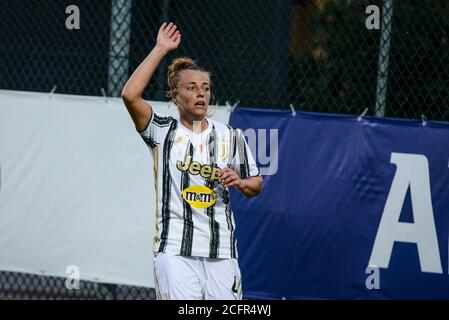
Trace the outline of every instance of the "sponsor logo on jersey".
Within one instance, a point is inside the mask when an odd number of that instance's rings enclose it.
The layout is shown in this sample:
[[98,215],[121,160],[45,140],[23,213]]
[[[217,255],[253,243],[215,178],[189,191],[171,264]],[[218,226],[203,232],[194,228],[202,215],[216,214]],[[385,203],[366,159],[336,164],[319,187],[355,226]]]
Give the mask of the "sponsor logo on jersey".
[[191,162],[192,158],[189,154],[187,157],[185,162],[177,161],[176,168],[182,172],[187,171],[193,175],[199,175],[204,178],[209,179],[210,183],[218,180],[218,175],[220,168],[211,166],[206,164],[203,165],[195,161]]
[[190,186],[182,191],[182,198],[192,206],[196,208],[207,208],[215,204],[217,199],[217,195],[214,191],[209,188],[205,186]]

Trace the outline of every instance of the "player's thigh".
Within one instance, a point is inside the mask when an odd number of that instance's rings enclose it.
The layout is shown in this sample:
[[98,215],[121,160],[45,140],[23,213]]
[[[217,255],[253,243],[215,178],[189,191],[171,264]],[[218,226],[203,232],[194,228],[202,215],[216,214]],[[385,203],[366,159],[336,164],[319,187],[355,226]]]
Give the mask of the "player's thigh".
[[177,299],[187,300],[202,299],[203,295],[200,281],[195,271],[194,260],[182,256],[163,253],[158,253],[154,259],[154,265],[156,289],[158,299],[169,300],[179,300]]
[[231,300],[242,300],[242,279],[240,270],[237,259],[208,259],[205,263],[206,276],[207,280],[206,282],[205,299]]

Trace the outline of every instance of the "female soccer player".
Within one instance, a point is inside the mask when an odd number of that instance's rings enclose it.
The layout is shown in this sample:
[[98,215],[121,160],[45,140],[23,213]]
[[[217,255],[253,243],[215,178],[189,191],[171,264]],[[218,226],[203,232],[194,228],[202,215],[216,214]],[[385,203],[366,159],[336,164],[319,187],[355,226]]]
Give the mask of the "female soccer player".
[[242,299],[241,273],[239,268],[235,235],[235,224],[230,202],[229,188],[235,188],[249,198],[260,194],[262,187],[262,178],[241,132],[206,116],[211,95],[211,77],[209,72],[196,65],[195,61],[188,58],[176,58],[168,68],[168,96],[176,105],[180,115],[177,119],[155,113],[151,107],[142,97],[144,89],[150,81],[157,67],[166,54],[180,46],[181,34],[174,23],[165,23],[160,27],[155,46],[129,79],[122,91],[122,97],[137,130],[152,152],[154,159],[156,202],[156,230],[153,249],[155,256],[154,260],[156,291],[159,299]]

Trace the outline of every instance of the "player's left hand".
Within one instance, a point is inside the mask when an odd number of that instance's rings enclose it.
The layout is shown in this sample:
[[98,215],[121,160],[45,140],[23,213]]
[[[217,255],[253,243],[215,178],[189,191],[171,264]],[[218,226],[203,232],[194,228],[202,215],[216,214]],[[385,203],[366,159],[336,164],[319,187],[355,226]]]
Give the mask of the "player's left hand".
[[227,167],[225,167],[218,173],[219,181],[222,183],[227,187],[234,187],[239,188],[242,182],[242,181],[237,173],[231,169]]

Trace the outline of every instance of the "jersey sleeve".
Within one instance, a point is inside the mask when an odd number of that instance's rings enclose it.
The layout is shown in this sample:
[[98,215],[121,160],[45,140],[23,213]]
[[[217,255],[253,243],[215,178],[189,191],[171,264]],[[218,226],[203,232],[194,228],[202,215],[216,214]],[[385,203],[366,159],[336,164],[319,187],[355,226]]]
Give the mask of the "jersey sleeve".
[[240,129],[235,129],[235,144],[236,142],[235,155],[234,170],[238,173],[241,179],[244,179],[260,175],[260,172],[255,161],[250,148],[249,147],[243,134]]
[[166,136],[174,120],[175,119],[169,116],[164,116],[157,113],[153,111],[151,118],[148,123],[146,127],[143,131],[138,131],[138,132],[147,145],[152,149],[153,149],[158,145],[163,143]]

